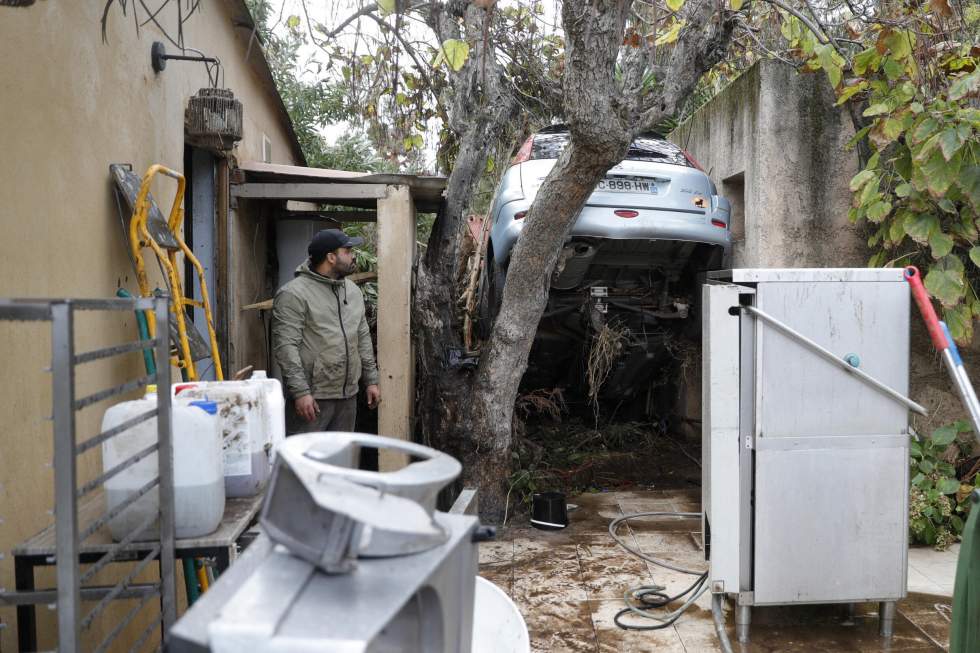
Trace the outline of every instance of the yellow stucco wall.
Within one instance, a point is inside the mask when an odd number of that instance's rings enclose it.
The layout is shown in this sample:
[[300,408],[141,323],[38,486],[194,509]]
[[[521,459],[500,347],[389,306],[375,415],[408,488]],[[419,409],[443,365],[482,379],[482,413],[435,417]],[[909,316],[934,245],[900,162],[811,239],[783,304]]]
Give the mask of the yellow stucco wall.
[[[140,175],[153,162],[182,170],[184,149],[183,118],[187,99],[208,83],[203,65],[171,61],[159,76],[150,67],[150,46],[163,36],[150,24],[137,35],[130,10],[127,18],[113,2],[106,44],[102,42],[99,22],[104,2],[61,2],[43,0],[28,8],[0,7],[0,270],[0,297],[111,297],[119,287],[137,290],[110,184],[108,168],[111,163],[130,163]],[[50,523],[53,495],[50,414],[50,375],[41,370],[49,364],[49,325],[0,323],[0,393],[3,419],[0,434],[0,587],[14,589],[10,548]],[[242,8],[237,0],[211,0],[185,26],[185,43],[221,60],[225,66],[225,84],[244,105],[245,133],[235,155],[241,160],[261,160],[263,133],[272,141],[272,162],[298,164],[279,105],[256,67],[257,47],[245,61],[248,32],[231,24]],[[133,316],[117,314],[108,316],[86,316],[78,322],[78,351],[136,338]],[[85,394],[136,376],[143,367],[137,354],[88,366],[78,375],[79,392]],[[78,413],[78,437],[95,435],[108,401]],[[14,609],[0,608],[0,650],[15,650]],[[79,479],[91,478],[101,465],[97,450],[81,461]],[[53,611],[41,607],[42,644],[52,645]],[[158,201],[169,207],[173,185],[164,183],[154,188]],[[172,26],[176,2],[160,15],[161,23]],[[97,640],[109,629],[101,626],[93,635]],[[38,574],[39,586],[52,578]],[[250,263],[232,260],[232,267]]]

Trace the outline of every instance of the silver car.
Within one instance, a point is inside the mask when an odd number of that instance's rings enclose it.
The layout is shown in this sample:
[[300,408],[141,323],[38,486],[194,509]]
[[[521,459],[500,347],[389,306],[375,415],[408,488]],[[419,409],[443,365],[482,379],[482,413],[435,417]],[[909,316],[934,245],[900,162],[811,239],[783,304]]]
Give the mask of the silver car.
[[[637,137],[629,148],[626,158],[607,172],[584,206],[565,244],[552,281],[552,300],[549,310],[560,310],[580,299],[605,292],[609,299],[605,305],[626,304],[662,315],[677,313],[675,292],[700,271],[721,268],[731,250],[730,203],[718,194],[712,181],[688,153],[659,135],[650,134]],[[566,127],[558,125],[543,129],[526,140],[499,184],[491,207],[492,225],[485,278],[485,316],[492,319],[499,305],[508,262],[534,197],[571,137]]]

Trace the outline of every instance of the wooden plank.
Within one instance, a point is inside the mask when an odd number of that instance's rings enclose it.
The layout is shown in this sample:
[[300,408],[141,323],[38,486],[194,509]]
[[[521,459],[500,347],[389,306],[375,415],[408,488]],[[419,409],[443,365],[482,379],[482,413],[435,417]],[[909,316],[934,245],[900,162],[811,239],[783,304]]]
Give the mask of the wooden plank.
[[230,322],[231,311],[229,258],[230,228],[229,184],[230,170],[227,159],[219,158],[217,162],[216,203],[216,225],[214,243],[216,254],[215,288],[216,294],[213,304],[215,328],[218,339],[221,360],[225,366],[231,365]]
[[[248,526],[257,514],[261,506],[263,493],[252,497],[227,499],[224,514],[218,527],[213,533],[200,537],[175,540],[176,551],[200,548],[231,546]],[[12,550],[14,556],[54,556],[56,548],[55,529],[52,524]],[[106,511],[106,501],[103,492],[96,492],[78,504],[78,517],[80,526],[84,527],[101,516]],[[102,527],[80,545],[79,553],[104,553],[112,547],[113,543],[108,527]],[[126,547],[123,551],[140,552],[148,552],[153,542],[137,542]]]
[[338,200],[384,199],[388,186],[377,184],[348,184],[324,182],[322,183],[246,183],[231,186],[231,196],[246,199],[323,200],[321,199]]
[[313,219],[330,220],[336,222],[377,222],[377,212],[372,210],[338,210],[312,210],[306,211],[292,210],[285,212],[278,216],[281,219]]
[[[377,332],[381,398],[378,429],[379,435],[407,440],[411,439],[414,393],[413,365],[414,359],[410,334],[413,266],[416,241],[415,209],[410,190],[407,186],[392,186],[386,199],[378,200],[378,309]],[[405,466],[408,460],[403,454],[382,450],[379,463],[381,471],[394,471]]]

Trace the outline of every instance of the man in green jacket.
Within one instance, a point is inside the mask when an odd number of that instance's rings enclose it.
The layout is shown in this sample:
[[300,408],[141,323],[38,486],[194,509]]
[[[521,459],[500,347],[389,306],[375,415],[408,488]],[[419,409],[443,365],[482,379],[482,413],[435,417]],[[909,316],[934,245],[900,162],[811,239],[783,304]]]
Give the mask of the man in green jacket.
[[373,409],[380,401],[378,374],[362,293],[355,283],[346,278],[356,268],[352,248],[363,244],[363,239],[350,237],[337,228],[317,232],[308,246],[309,259],[297,268],[294,279],[282,286],[275,296],[272,319],[273,352],[280,367],[287,395],[293,399],[287,414],[287,433],[323,431],[354,431],[357,397],[359,381],[365,385],[368,406]]

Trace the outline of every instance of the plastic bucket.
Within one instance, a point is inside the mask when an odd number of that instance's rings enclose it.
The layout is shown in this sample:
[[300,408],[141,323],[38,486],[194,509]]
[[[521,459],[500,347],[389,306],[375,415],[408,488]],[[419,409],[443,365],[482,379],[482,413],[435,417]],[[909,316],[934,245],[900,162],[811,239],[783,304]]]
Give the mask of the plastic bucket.
[[518,608],[506,593],[492,582],[478,576],[476,580],[474,601],[473,624],[472,653],[530,653],[530,640],[526,625]]

